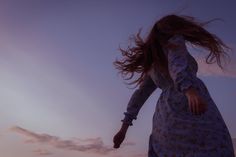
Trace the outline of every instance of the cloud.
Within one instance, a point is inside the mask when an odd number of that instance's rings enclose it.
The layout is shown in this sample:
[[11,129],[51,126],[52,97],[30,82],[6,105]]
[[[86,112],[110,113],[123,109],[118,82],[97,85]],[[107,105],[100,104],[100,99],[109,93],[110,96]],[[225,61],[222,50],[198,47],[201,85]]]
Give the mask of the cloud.
[[33,151],[36,155],[45,156],[51,155],[54,154],[49,151],[45,149],[37,149]]
[[[29,143],[38,143],[47,144],[56,148],[68,150],[84,152],[89,152],[101,154],[106,154],[115,150],[111,147],[107,146],[105,146],[101,138],[100,137],[96,138],[88,138],[86,139],[74,138],[71,140],[63,140],[59,137],[46,134],[39,134],[20,127],[19,126],[15,126],[11,128],[10,129],[10,130],[17,133],[26,136],[28,139],[24,142]],[[35,149],[37,150],[32,151],[38,155],[44,156],[51,155],[53,154],[53,153],[45,149]],[[146,157],[148,153],[140,153],[132,155],[132,157]],[[122,144],[124,148],[124,146],[131,146],[136,144],[133,142],[126,142]],[[236,138],[232,138],[233,143],[235,152],[236,155]],[[122,156],[118,155],[116,156],[120,157]]]
[[124,144],[123,142],[121,146],[132,146],[136,144],[133,142],[124,142]]
[[236,57],[234,55],[230,55],[231,58],[229,63],[227,64],[223,62],[222,62],[225,69],[224,70],[220,69],[220,68],[216,63],[212,64],[207,64],[205,61],[205,59],[206,57],[202,55],[197,55],[199,56],[194,56],[194,57],[198,63],[198,74],[202,76],[220,76],[225,77],[236,78]]
[[[48,134],[39,134],[26,129],[22,128],[18,126],[15,126],[10,129],[10,130],[14,132],[25,136],[28,138],[25,142],[28,143],[36,143],[47,144],[56,148],[67,150],[70,150],[82,152],[89,152],[101,154],[106,154],[115,150],[115,149],[110,146],[105,146],[101,138],[100,137],[96,138],[80,139],[78,138],[70,140],[64,140],[59,137],[50,135]],[[42,150],[38,150],[37,153],[45,154],[49,153]],[[123,144],[125,145],[133,145],[135,144],[131,142],[127,142]]]

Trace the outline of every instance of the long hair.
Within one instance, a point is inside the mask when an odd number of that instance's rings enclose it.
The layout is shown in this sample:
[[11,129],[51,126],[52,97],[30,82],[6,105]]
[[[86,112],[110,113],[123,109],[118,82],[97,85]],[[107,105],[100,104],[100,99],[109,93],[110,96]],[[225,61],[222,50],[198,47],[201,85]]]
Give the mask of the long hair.
[[214,34],[207,31],[204,26],[214,20],[212,20],[205,22],[197,22],[194,17],[188,16],[180,16],[172,14],[163,17],[155,23],[149,34],[146,39],[142,39],[140,35],[141,31],[140,29],[137,34],[133,36],[132,41],[134,41],[135,46],[130,46],[126,49],[119,48],[123,57],[122,59],[114,61],[114,65],[119,71],[122,75],[125,80],[131,80],[135,74],[139,74],[138,78],[129,83],[129,85],[136,84],[135,87],[141,84],[145,76],[152,66],[156,66],[159,71],[164,74],[169,76],[168,69],[168,62],[165,56],[161,45],[166,42],[171,37],[176,34],[180,34],[184,37],[186,41],[190,42],[193,46],[197,46],[201,47],[209,52],[208,56],[206,58],[206,63],[211,64],[217,62],[217,65],[223,70],[222,59],[229,55],[225,52],[230,49],[221,39]]

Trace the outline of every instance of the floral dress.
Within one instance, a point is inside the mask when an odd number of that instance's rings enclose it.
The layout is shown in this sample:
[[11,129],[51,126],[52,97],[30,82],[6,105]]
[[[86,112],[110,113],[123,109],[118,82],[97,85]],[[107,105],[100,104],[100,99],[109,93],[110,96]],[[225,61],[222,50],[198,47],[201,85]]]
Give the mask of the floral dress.
[[[149,144],[148,157],[235,157],[233,147],[232,140],[227,127],[216,105],[212,99],[204,83],[196,75],[198,68],[197,63],[193,57],[191,56],[186,47],[184,37],[181,35],[175,35],[168,40],[169,44],[175,47],[165,48],[163,50],[168,60],[168,64],[169,76],[165,76],[154,67],[150,71],[139,88],[135,90],[129,101],[123,122],[133,126],[132,121],[137,118],[138,113],[144,103],[156,88],[160,88],[162,91],[156,105],[155,111],[153,116],[152,131],[149,140]],[[184,93],[189,87],[195,88],[200,96],[207,102],[208,106],[206,112],[201,115],[195,115],[190,112],[187,98]]]

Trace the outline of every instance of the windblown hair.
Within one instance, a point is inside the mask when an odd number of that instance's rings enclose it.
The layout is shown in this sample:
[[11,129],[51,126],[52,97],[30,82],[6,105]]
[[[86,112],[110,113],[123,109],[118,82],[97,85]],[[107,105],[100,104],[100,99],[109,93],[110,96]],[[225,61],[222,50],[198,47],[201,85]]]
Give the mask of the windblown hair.
[[141,29],[137,34],[133,36],[132,41],[134,41],[135,46],[129,46],[125,50],[120,48],[123,59],[114,61],[114,65],[119,71],[122,75],[125,80],[131,80],[135,74],[139,74],[138,78],[127,84],[135,84],[137,86],[141,84],[145,76],[152,66],[156,66],[159,71],[164,74],[169,76],[168,69],[168,63],[167,59],[164,54],[161,45],[165,44],[171,36],[178,34],[182,35],[186,41],[190,42],[193,46],[197,46],[207,50],[209,53],[206,59],[206,64],[211,64],[217,62],[218,66],[223,69],[222,63],[222,59],[229,55],[225,52],[230,49],[220,38],[204,29],[203,27],[214,20],[212,20],[205,22],[197,22],[194,17],[188,16],[180,16],[172,14],[163,17],[155,23],[149,34],[146,39],[142,39],[140,35]]

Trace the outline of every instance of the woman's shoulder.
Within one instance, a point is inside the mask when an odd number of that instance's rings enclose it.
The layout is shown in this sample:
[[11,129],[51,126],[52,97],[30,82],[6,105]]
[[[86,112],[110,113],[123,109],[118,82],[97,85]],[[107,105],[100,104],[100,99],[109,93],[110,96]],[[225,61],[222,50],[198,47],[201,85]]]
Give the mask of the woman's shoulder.
[[177,45],[181,45],[186,42],[185,41],[185,40],[183,35],[179,34],[176,34],[174,35],[168,39],[167,44],[167,45],[170,44]]
[[179,34],[176,34],[169,38],[167,42],[164,46],[165,49],[174,50],[180,49],[184,48],[184,49],[186,48],[184,36]]

